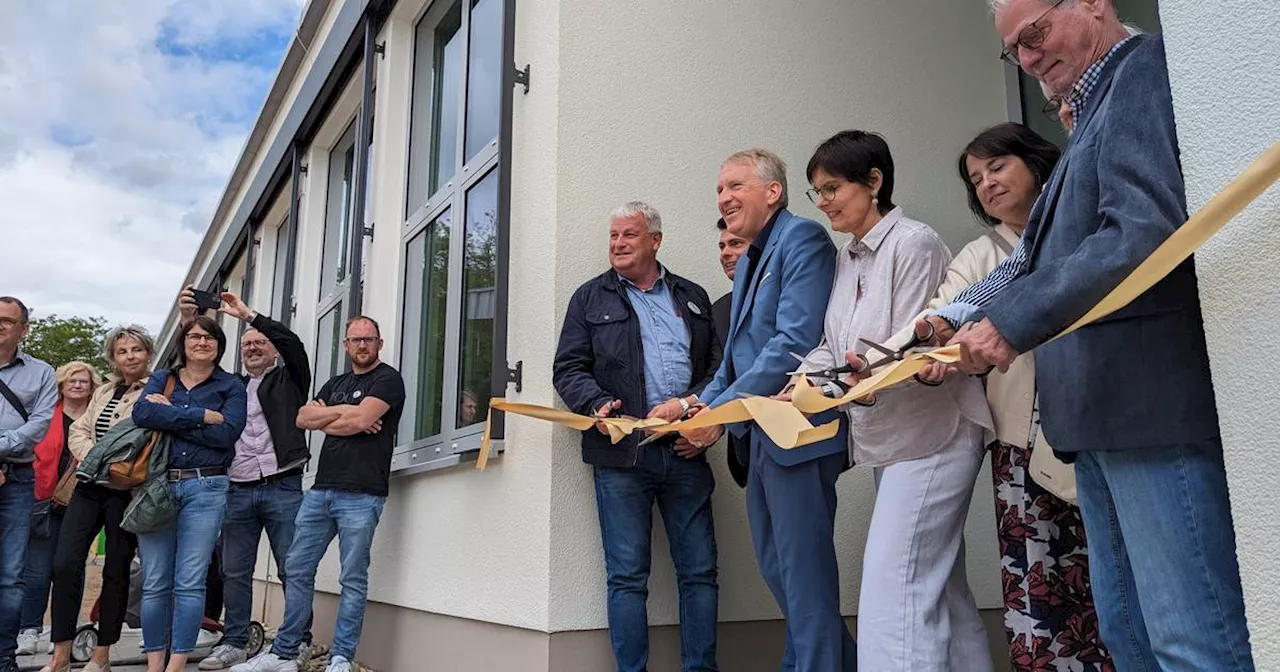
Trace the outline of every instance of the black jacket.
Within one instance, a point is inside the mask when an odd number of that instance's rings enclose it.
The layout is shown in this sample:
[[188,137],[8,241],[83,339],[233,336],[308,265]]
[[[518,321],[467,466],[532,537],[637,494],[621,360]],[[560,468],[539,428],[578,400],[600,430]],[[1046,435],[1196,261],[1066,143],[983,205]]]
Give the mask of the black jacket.
[[[620,398],[622,406],[616,414],[642,418],[648,414],[645,390],[643,350],[639,323],[616,273],[612,269],[580,286],[570,301],[562,328],[553,369],[553,385],[569,409],[577,414],[592,415],[607,402]],[[696,284],[668,271],[664,275],[690,335],[691,387],[681,395],[698,394],[715,374],[721,359],[721,347],[712,323],[711,303],[706,292]],[[637,464],[639,436],[633,434],[614,446],[609,438],[593,428],[582,433],[582,453],[584,462],[597,466],[628,467]]]
[[[301,407],[308,402],[311,381],[309,360],[304,346],[298,336],[282,324],[260,313],[249,323],[276,347],[284,364],[267,372],[258,388],[258,395],[273,443],[278,465],[282,468],[297,461],[310,459],[305,432],[296,426],[297,415]],[[248,376],[240,376],[243,381],[248,382]]]
[[[745,487],[750,466],[740,460],[737,443],[743,440],[726,431],[724,435],[727,442],[727,456],[729,469],[734,480],[739,486]],[[729,292],[716,301],[712,307],[713,318],[722,349],[727,345],[731,314],[732,292]],[[743,450],[743,455],[748,452]]]

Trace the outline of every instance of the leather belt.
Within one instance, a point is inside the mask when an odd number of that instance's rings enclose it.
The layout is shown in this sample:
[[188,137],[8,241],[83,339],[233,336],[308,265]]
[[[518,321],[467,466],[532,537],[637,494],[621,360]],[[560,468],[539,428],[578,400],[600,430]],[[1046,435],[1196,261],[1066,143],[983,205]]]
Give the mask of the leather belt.
[[225,476],[227,473],[227,467],[206,467],[208,468],[185,469],[167,469],[167,481],[174,482],[194,478]]
[[295,468],[269,475],[250,481],[233,481],[233,485],[241,487],[251,487],[269,484],[295,476],[300,476],[303,472],[303,467],[295,467]]

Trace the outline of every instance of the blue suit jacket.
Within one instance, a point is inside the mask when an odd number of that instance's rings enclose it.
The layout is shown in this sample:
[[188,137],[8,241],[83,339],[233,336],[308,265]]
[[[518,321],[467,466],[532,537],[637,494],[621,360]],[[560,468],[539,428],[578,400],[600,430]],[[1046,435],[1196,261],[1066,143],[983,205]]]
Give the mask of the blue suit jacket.
[[[1065,153],[1032,211],[1024,240],[1030,242],[1030,271],[1014,280],[984,306],[985,315],[1019,352],[1029,351],[1079,318],[1124,279],[1187,219],[1185,199],[1163,41],[1157,34],[1131,39],[1109,62],[1077,123]],[[1193,260],[1189,260],[1125,308],[1035,351],[1044,434],[1055,449],[1066,452],[1132,448],[1199,442],[1219,435]]]
[[[714,378],[705,388],[700,398],[714,408],[745,395],[770,396],[781,390],[789,380],[787,373],[798,366],[791,353],[806,354],[820,342],[834,275],[836,249],[826,230],[814,221],[796,216],[784,209],[780,211],[752,279],[742,272],[735,276],[729,331],[722,362]],[[750,432],[752,440],[736,442],[740,460],[747,465],[746,455],[740,454],[751,445],[762,446],[778,464],[791,465],[847,451],[847,429],[842,412],[834,411],[811,418],[815,425],[841,418],[841,432],[833,439],[785,451],[748,423],[729,425],[729,431],[742,438]]]

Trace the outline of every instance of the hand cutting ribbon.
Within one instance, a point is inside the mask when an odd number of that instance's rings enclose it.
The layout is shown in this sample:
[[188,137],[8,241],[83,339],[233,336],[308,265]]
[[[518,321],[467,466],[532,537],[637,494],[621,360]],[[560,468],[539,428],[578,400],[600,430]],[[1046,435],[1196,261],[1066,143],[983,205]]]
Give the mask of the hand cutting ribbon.
[[[790,403],[761,397],[750,397],[730,402],[690,420],[668,423],[655,419],[603,418],[614,444],[639,429],[664,434],[676,431],[754,420],[778,446],[789,449],[830,438],[836,434],[837,422],[814,428],[804,416],[834,408],[906,381],[933,362],[954,363],[960,360],[959,346],[948,346],[928,351],[913,353],[860,382],[840,398],[828,398],[806,381],[796,387]],[[1080,319],[1050,340],[1058,339],[1122,308],[1167,276],[1249,204],[1280,179],[1280,141],[1268,149],[1239,176],[1181,226],[1125,279]],[[515,403],[494,397],[491,403],[476,469],[486,468],[490,452],[492,410],[498,410],[551,421],[579,430],[589,429],[600,419],[536,405]]]

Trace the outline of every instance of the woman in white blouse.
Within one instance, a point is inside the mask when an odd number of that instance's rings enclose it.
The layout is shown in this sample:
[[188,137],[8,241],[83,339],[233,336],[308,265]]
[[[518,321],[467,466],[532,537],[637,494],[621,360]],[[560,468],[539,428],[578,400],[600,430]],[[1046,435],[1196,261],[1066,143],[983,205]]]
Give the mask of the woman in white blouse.
[[[849,405],[851,461],[873,469],[878,491],[865,551],[858,619],[858,669],[928,672],[992,670],[986,634],[966,578],[963,543],[964,525],[975,481],[983,458],[984,431],[993,424],[979,380],[957,376],[936,387],[914,382],[878,393],[873,406]],[[818,146],[808,165],[809,197],[829,219],[834,230],[854,236],[838,253],[835,283],[825,321],[823,343],[807,355],[806,370],[828,367],[867,353],[859,338],[883,343],[923,308],[945,276],[952,254],[932,227],[909,218],[893,204],[894,168],[888,145],[880,136],[860,131],[842,131]]]

